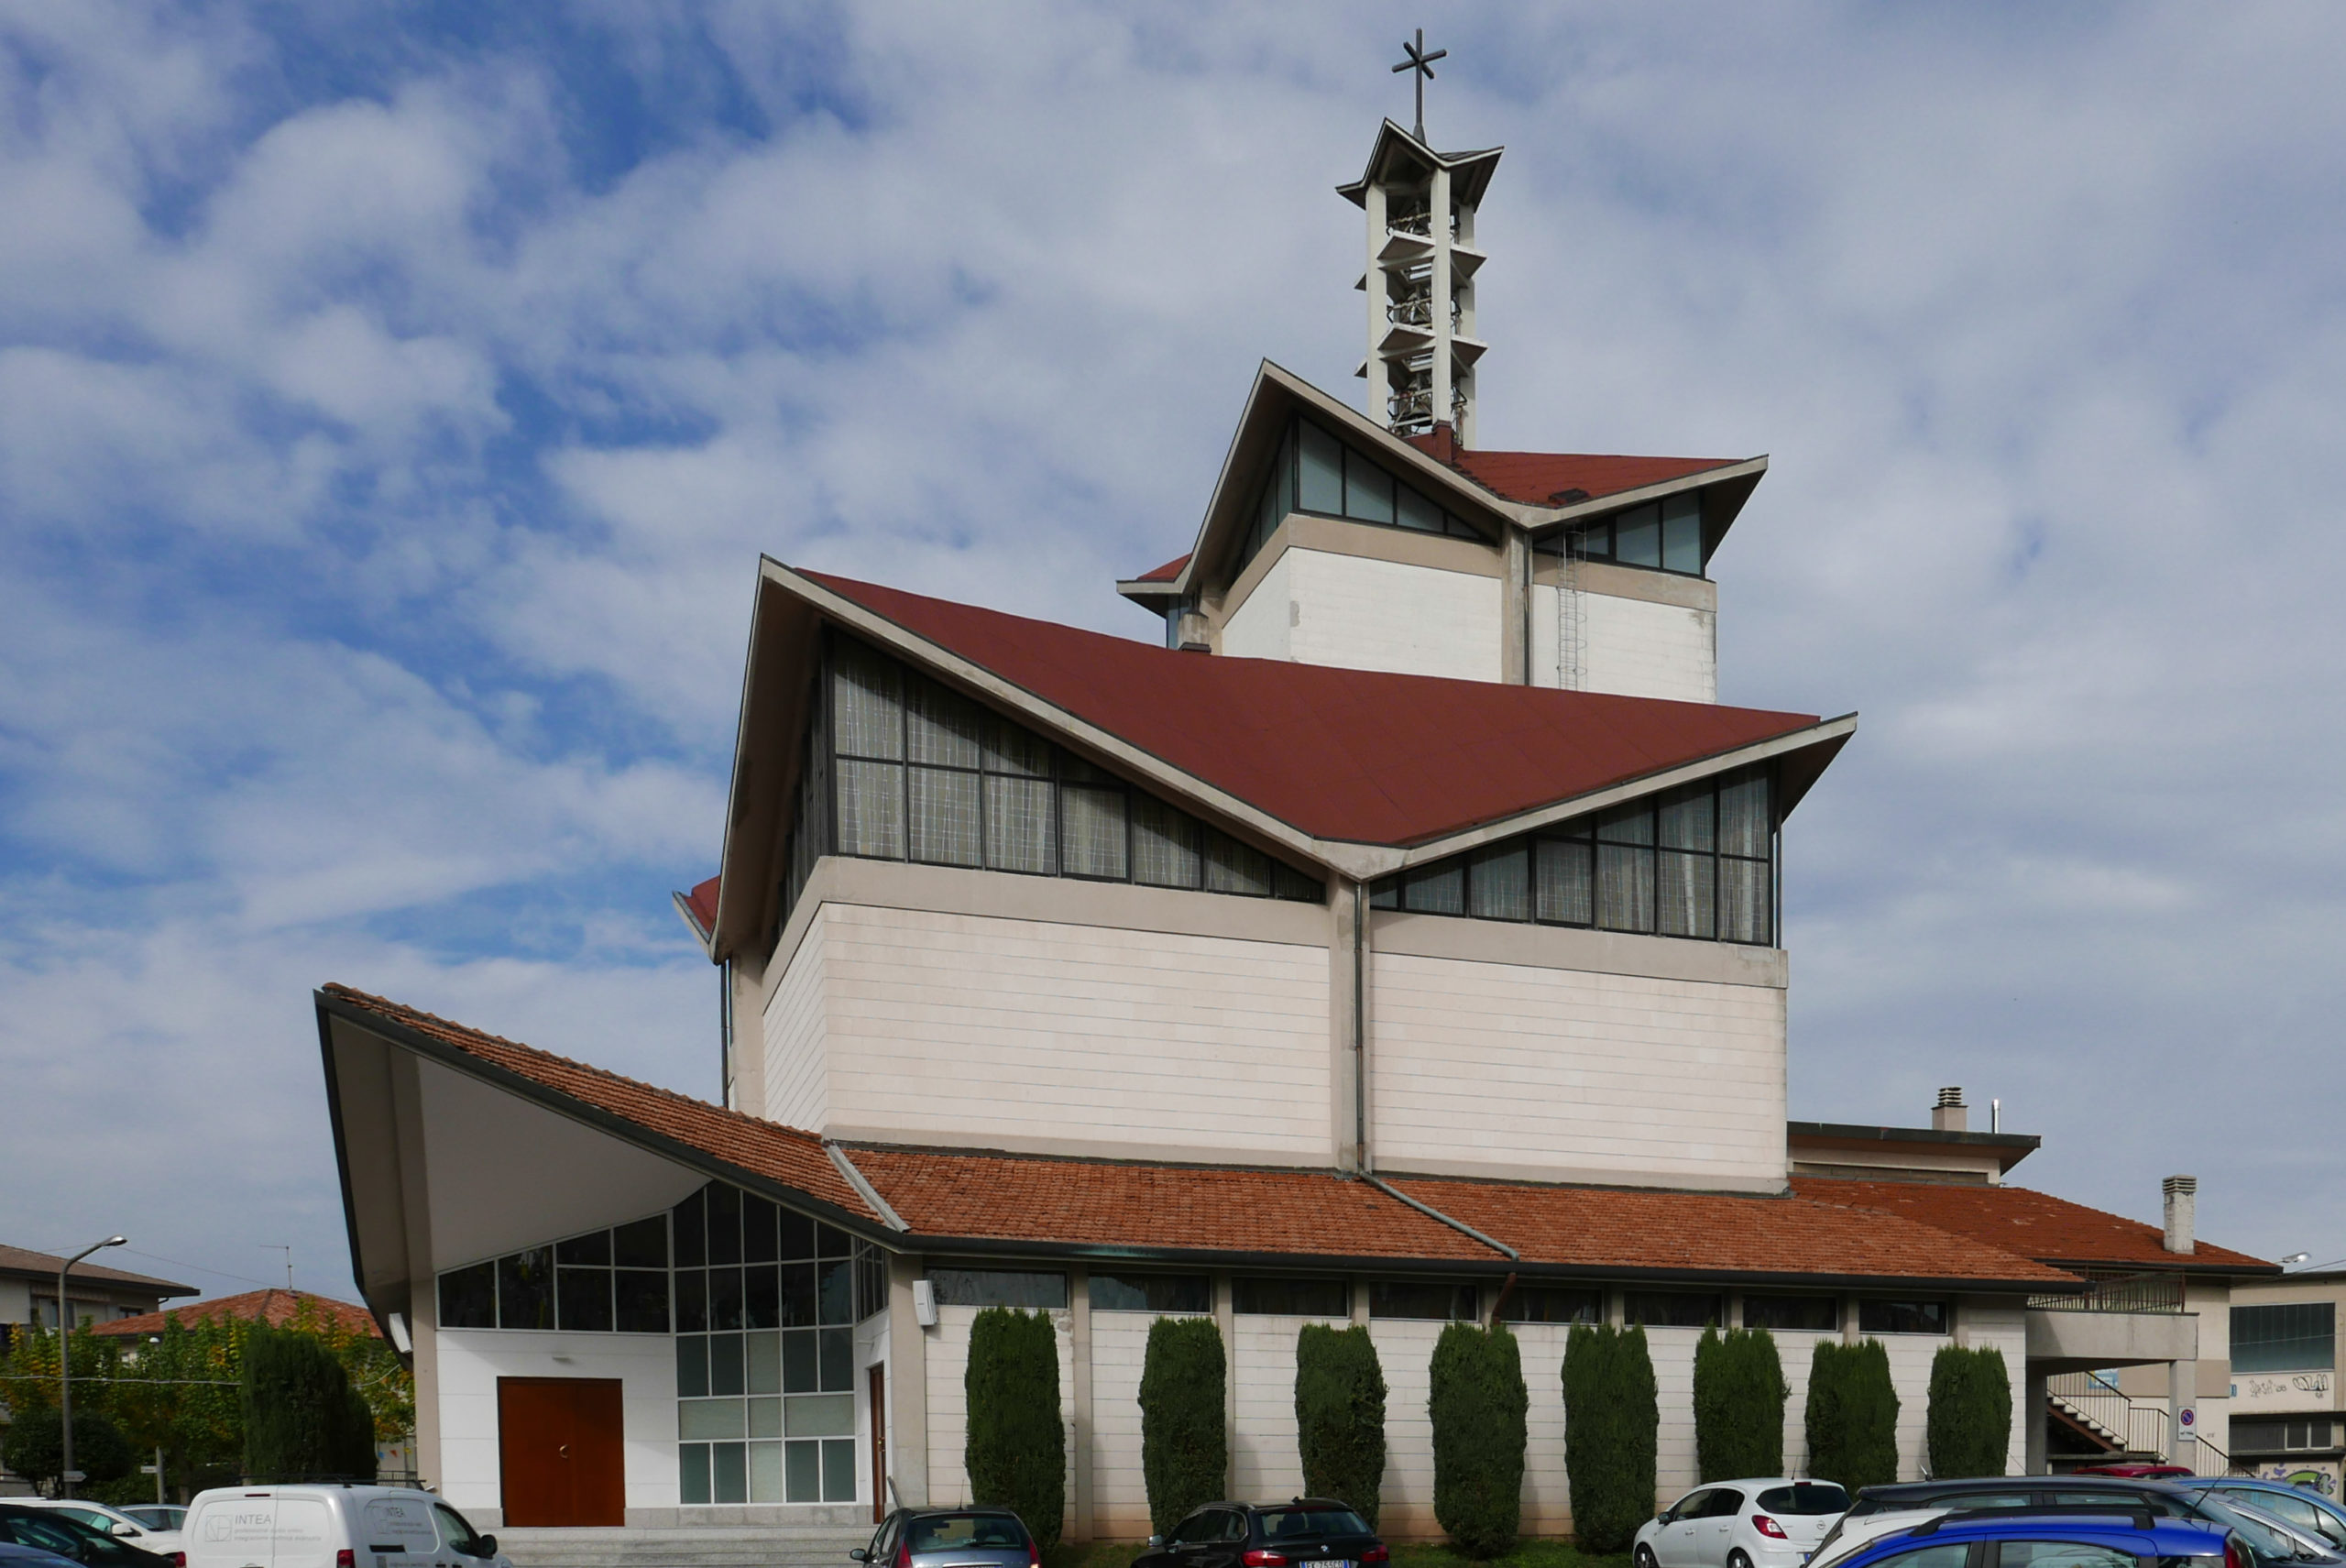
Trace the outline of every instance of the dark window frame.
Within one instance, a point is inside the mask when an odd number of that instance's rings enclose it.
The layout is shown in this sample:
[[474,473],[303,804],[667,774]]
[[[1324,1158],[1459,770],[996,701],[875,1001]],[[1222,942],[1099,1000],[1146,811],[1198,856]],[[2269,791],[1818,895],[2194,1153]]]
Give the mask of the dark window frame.
[[[1858,1304],[1858,1327],[1861,1334],[1908,1334],[1924,1336],[1946,1337],[1952,1333],[1955,1318],[1953,1303],[1944,1298],[1860,1298]],[[1891,1326],[1900,1309],[1936,1309],[1939,1327],[1926,1328]]]
[[[1277,449],[1245,513],[1245,530],[1229,574],[1233,579],[1243,574],[1289,515],[1300,514],[1423,536],[1457,538],[1492,547],[1498,542],[1453,509],[1319,422],[1298,413],[1286,420]],[[1338,511],[1302,505],[1300,428],[1308,423],[1338,447]],[[1392,521],[1355,514],[1350,509],[1355,466],[1382,478],[1390,488]],[[1439,521],[1438,527],[1414,527],[1399,521],[1404,489],[1423,502]]]
[[[1706,581],[1708,564],[1718,543],[1713,533],[1705,491],[1699,487],[1691,492],[1694,500],[1699,566],[1692,572],[1667,565],[1666,521],[1670,503],[1685,498],[1690,492],[1683,491],[1624,507],[1590,521],[1573,522],[1534,542],[1536,554]],[[1658,547],[1664,564],[1651,565],[1620,559],[1616,551],[1617,525],[1624,519],[1649,507],[1654,508]]]
[[[2230,1310],[2231,1368],[2235,1373],[2273,1374],[2336,1369],[2336,1302],[2335,1301],[2273,1302],[2233,1305]],[[2329,1348],[2326,1359],[2310,1360],[2311,1350],[2289,1350],[2291,1346],[2311,1347],[2326,1341]],[[2323,1318],[2329,1319],[2326,1331],[2314,1327]]]
[[[1427,914],[1761,947],[1775,947],[1781,927],[1781,779],[1775,764],[1769,762],[1732,771],[1504,839],[1381,879],[1371,887],[1371,907],[1400,913]],[[1708,932],[1664,930],[1661,869],[1665,854],[1708,861]],[[1541,913],[1539,877],[1542,844],[1584,852],[1588,919],[1557,917]],[[1756,778],[1766,782],[1767,855],[1754,856],[1725,849],[1721,825],[1720,793]],[[1759,868],[1766,884],[1766,929],[1755,939],[1723,934],[1725,870],[1728,863]],[[1642,865],[1649,913],[1643,924],[1608,922],[1603,889],[1607,851]],[[1477,868],[1508,859],[1518,861],[1528,886],[1526,915],[1490,914],[1478,909]],[[1707,797],[1709,850],[1676,847],[1661,842],[1663,806],[1697,792]],[[1629,824],[1632,814],[1642,817],[1642,839],[1606,838],[1606,829]],[[1442,885],[1455,877],[1454,894]]]

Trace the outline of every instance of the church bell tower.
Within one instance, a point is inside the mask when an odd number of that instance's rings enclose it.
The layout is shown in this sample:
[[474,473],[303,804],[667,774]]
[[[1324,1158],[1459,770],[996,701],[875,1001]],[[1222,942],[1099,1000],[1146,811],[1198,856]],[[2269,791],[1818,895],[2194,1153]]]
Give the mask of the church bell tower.
[[1363,177],[1337,191],[1365,212],[1366,267],[1357,286],[1366,293],[1367,354],[1357,373],[1367,380],[1367,412],[1398,434],[1426,436],[1443,424],[1462,447],[1474,444],[1474,369],[1486,346],[1476,332],[1474,282],[1486,255],[1475,246],[1475,212],[1503,148],[1442,154],[1431,148],[1423,123],[1423,85],[1447,50],[1425,51],[1421,29],[1395,71],[1415,72],[1418,113],[1414,130],[1384,121]]

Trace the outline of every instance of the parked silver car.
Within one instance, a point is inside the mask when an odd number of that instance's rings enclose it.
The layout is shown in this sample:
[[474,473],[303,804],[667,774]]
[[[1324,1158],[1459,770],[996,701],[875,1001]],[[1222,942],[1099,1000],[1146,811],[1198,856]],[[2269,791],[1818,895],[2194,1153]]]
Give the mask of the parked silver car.
[[882,1522],[869,1545],[850,1552],[850,1560],[877,1568],[1040,1568],[1040,1552],[1036,1541],[1014,1512],[997,1508],[897,1509]]

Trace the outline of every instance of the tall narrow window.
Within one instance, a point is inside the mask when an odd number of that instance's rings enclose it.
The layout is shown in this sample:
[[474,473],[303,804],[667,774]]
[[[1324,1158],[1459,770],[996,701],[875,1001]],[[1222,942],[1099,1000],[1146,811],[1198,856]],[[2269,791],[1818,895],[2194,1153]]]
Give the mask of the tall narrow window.
[[1540,838],[1534,842],[1535,890],[1535,918],[1544,922],[1587,927],[1595,922],[1594,847],[1588,839],[1584,821],[1573,839]]
[[1714,795],[1708,787],[1700,785],[1664,795],[1659,809],[1659,930],[1664,935],[1709,938],[1715,935],[1715,845]]
[[1529,920],[1532,916],[1528,846],[1518,841],[1487,848],[1470,856],[1468,868],[1470,912],[1479,917],[1518,921]]
[[904,855],[904,742],[900,669],[894,663],[853,643],[842,643],[834,663],[833,696],[840,848],[847,854],[899,860]]
[[1132,803],[1133,872],[1135,882],[1158,886],[1193,889],[1200,885],[1201,860],[1198,838],[1198,822],[1152,796],[1135,796]]
[[984,754],[987,864],[993,869],[1050,875],[1057,871],[1056,790],[1051,778],[1052,756],[1049,744],[1008,721],[997,719],[991,728]]
[[1125,795],[1120,781],[1074,757],[1062,757],[1062,866],[1066,875],[1123,881],[1128,876]]
[[1632,932],[1650,932],[1654,929],[1656,903],[1653,816],[1650,807],[1641,803],[1606,813],[1597,822],[1598,925],[1604,928]]
[[1298,504],[1300,510],[1341,516],[1343,510],[1343,449],[1334,437],[1316,425],[1305,421],[1299,425],[1298,466]]
[[1698,576],[1704,570],[1699,493],[1671,497],[1661,503],[1661,565],[1667,570]]
[[974,704],[930,681],[910,680],[906,696],[912,860],[972,868],[981,864],[981,761],[988,716]]

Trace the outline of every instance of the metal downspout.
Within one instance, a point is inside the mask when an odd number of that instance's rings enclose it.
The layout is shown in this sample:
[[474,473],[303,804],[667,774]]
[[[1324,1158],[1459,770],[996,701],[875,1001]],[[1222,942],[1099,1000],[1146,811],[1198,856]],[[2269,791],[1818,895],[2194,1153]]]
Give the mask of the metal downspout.
[[1354,909],[1354,938],[1353,961],[1353,1011],[1352,1025],[1355,1088],[1355,1146],[1357,1164],[1364,1176],[1373,1170],[1366,1116],[1366,1073],[1365,1010],[1367,904],[1366,883],[1355,881],[1353,884]]
[[1497,1251],[1511,1261],[1521,1261],[1519,1252],[1455,1218],[1399,1190],[1375,1175],[1364,1172],[1364,1179],[1381,1191],[1408,1206]]

